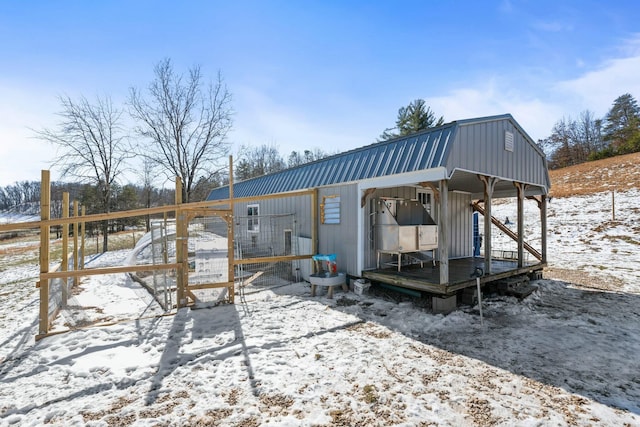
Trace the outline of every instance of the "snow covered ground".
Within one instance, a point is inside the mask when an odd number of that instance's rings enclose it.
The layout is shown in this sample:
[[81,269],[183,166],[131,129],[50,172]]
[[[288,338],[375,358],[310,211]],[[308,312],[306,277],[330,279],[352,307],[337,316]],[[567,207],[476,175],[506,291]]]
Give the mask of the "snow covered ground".
[[[525,300],[495,296],[483,300],[484,326],[481,326],[477,307],[462,306],[449,316],[435,315],[419,301],[376,292],[362,296],[338,291],[332,301],[323,295],[311,298],[308,284],[301,283],[264,290],[249,289],[232,304],[206,309],[183,309],[173,316],[156,316],[160,311],[151,298],[123,275],[86,278],[75,296],[80,305],[96,307],[82,312],[87,321],[129,317],[136,319],[107,326],[77,330],[33,342],[37,329],[38,294],[33,285],[39,268],[31,262],[8,262],[19,255],[0,242],[0,425],[157,426],[192,425],[250,426],[267,425],[292,426],[455,426],[640,425],[640,228],[637,190],[616,194],[616,221],[611,221],[610,194],[553,200],[549,206],[549,273],[535,284],[540,288]],[[123,262],[126,252],[110,252],[94,260],[104,265]],[[495,216],[515,218],[515,204],[496,204]],[[537,207],[527,201],[527,227],[535,235]],[[494,247],[511,245],[496,231]],[[576,284],[557,280],[574,274]],[[58,318],[56,328],[70,319]]]

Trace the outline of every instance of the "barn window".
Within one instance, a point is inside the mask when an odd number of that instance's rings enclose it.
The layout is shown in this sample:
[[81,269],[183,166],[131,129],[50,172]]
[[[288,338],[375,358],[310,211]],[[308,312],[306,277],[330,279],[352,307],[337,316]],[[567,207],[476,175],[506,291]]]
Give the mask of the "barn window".
[[423,206],[427,212],[431,213],[431,194],[430,190],[416,189],[416,193],[417,199]]
[[330,196],[323,196],[323,201],[321,205],[321,224],[340,224],[340,196],[336,195]]
[[248,214],[247,229],[250,232],[258,233],[260,231],[259,204],[248,205],[247,216]]

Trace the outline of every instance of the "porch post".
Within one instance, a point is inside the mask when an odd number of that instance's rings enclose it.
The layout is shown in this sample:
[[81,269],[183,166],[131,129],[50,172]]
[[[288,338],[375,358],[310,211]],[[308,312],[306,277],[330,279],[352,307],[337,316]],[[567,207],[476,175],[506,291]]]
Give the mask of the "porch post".
[[492,177],[480,176],[480,178],[484,184],[484,203],[485,207],[484,224],[484,244],[485,246],[484,251],[485,265],[484,274],[491,274],[491,261],[492,239],[491,232],[492,210],[492,196],[497,179]]
[[444,179],[440,181],[440,197],[438,221],[438,252],[440,264],[440,285],[449,284],[449,224],[448,201],[448,181]]
[[547,261],[547,199],[546,195],[542,195],[541,198],[540,208],[541,222],[541,251],[542,257],[541,262],[546,265]]
[[524,237],[523,239],[524,231],[524,203],[524,194],[526,186],[527,185],[516,182],[515,184],[517,191],[517,230],[518,240],[517,238],[518,266],[519,268],[523,267],[524,263]]

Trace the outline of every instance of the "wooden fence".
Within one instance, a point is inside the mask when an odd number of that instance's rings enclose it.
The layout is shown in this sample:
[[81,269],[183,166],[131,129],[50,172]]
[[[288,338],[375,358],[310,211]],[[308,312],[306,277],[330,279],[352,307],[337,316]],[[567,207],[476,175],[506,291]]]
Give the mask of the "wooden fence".
[[[43,170],[41,176],[41,220],[8,224],[0,224],[0,232],[24,230],[39,230],[40,238],[40,274],[36,285],[39,289],[40,299],[38,339],[49,335],[52,320],[57,314],[57,309],[51,316],[49,304],[50,279],[61,279],[66,283],[71,277],[76,285],[83,276],[150,271],[175,270],[177,274],[176,283],[177,301],[176,308],[187,306],[195,301],[194,290],[209,288],[226,288],[228,292],[228,301],[234,304],[235,284],[234,270],[237,265],[264,262],[292,261],[311,258],[313,254],[295,255],[241,259],[234,259],[234,220],[233,209],[234,203],[302,195],[310,195],[312,218],[312,248],[317,248],[317,217],[316,213],[317,190],[306,190],[254,198],[233,198],[233,183],[230,184],[230,198],[226,200],[182,203],[182,184],[179,178],[176,179],[176,200],[174,205],[98,214],[86,215],[83,207],[80,215],[77,201],[73,201],[72,216],[68,216],[69,194],[63,195],[63,218],[50,219],[50,174],[48,170]],[[95,268],[84,268],[85,223],[125,218],[138,217],[158,214],[174,214],[176,219],[176,261],[151,265],[132,265]],[[189,284],[188,233],[188,224],[192,219],[203,216],[218,216],[227,222],[228,256],[228,268],[227,281],[223,283],[209,283]],[[50,237],[51,227],[63,227],[63,252],[60,267],[50,272]],[[68,236],[69,226],[73,226],[73,267],[69,270]],[[63,286],[64,292],[63,299],[65,303],[67,288]]]

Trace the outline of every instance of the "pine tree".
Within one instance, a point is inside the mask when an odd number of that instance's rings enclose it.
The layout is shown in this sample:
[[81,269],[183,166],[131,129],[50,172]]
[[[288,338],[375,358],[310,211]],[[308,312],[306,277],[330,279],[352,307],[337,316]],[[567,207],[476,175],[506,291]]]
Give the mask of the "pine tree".
[[636,100],[632,95],[627,93],[618,97],[614,102],[605,119],[604,134],[604,140],[607,141],[617,154],[622,154],[640,150],[640,108]]
[[[395,128],[388,128],[380,135],[379,140],[382,141],[408,135],[434,127],[440,126],[444,123],[444,119],[441,115],[437,120],[434,112],[430,108],[423,99],[416,99],[407,106],[399,108]],[[392,131],[397,128],[397,132]]]

